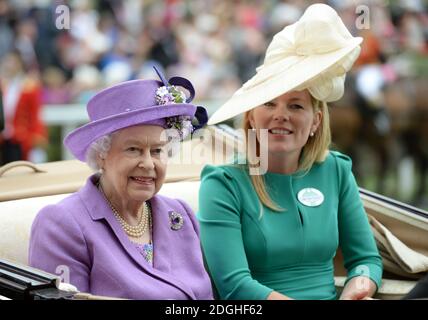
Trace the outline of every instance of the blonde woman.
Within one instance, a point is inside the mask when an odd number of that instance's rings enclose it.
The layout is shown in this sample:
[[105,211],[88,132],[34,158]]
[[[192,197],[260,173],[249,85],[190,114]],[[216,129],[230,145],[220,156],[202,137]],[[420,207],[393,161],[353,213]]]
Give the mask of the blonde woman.
[[[266,160],[267,172],[263,174],[251,174],[252,157],[247,157],[248,163],[205,167],[202,173],[198,216],[201,228],[201,239],[209,270],[221,299],[338,299],[335,287],[333,259],[339,246],[342,250],[348,275],[345,287],[340,298],[356,300],[370,298],[379,287],[382,275],[382,264],[359,194],[357,185],[351,170],[351,158],[337,152],[329,151],[330,133],[327,102],[338,100],[343,93],[345,75],[359,55],[361,38],[353,38],[335,11],[327,5],[317,4],[309,7],[299,21],[278,33],[267,50],[264,64],[258,68],[255,76],[246,83],[211,117],[209,124],[217,123],[244,112],[244,131],[254,132],[257,138],[255,147],[248,143],[249,153]],[[261,148],[262,141],[267,141],[267,148]]]

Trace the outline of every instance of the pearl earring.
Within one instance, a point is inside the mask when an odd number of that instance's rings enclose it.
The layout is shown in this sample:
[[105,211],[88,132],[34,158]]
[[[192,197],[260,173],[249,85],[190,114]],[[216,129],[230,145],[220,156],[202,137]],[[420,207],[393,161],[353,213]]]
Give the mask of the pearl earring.
[[314,132],[311,132],[310,135],[312,138],[314,136]]

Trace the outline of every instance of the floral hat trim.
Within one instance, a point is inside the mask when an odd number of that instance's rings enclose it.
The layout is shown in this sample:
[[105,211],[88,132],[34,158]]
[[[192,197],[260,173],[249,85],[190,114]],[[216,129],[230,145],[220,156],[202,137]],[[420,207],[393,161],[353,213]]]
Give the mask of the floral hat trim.
[[156,102],[160,105],[179,103],[184,103],[186,100],[186,96],[184,92],[178,89],[178,87],[173,85],[169,85],[171,86],[163,86],[158,88],[156,92]]
[[[189,80],[181,77],[176,77],[170,78],[169,82],[155,66],[153,67],[164,85],[160,87],[156,90],[155,97],[156,103],[160,106],[165,105],[185,103],[189,103],[193,100],[195,93],[193,86]],[[168,128],[178,130],[181,139],[192,133],[197,129],[203,126],[207,121],[207,117],[205,109],[201,107],[199,107],[195,118],[198,118],[199,125],[194,126],[192,123],[192,118],[188,116],[175,116],[166,118],[166,124]],[[188,90],[190,94],[189,98],[186,99],[186,94],[177,87],[180,86]],[[203,109],[206,119],[200,119],[197,114],[201,115],[201,109]]]

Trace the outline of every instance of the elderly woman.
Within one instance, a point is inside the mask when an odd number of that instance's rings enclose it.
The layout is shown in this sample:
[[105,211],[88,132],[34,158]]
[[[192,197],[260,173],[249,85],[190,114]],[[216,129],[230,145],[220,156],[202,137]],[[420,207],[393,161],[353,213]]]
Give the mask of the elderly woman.
[[299,21],[285,28],[275,36],[266,53],[264,64],[257,69],[256,75],[245,84],[209,119],[211,124],[222,121],[243,113],[245,133],[256,137],[247,141],[247,162],[215,167],[207,165],[202,172],[198,215],[201,227],[201,240],[210,272],[221,298],[226,299],[335,299],[337,295],[335,287],[333,258],[340,246],[348,274],[346,285],[340,297],[344,299],[366,299],[372,296],[381,283],[382,263],[363,207],[352,171],[350,158],[338,152],[329,151],[330,137],[328,108],[326,103],[340,99],[343,93],[345,74],[359,55],[361,38],[353,38],[335,11],[327,5],[316,4],[309,7]]
[[[85,186],[57,204],[45,207],[39,212],[32,226],[29,254],[29,261],[31,266],[53,273],[59,273],[80,291],[98,295],[135,299],[212,299],[212,291],[209,277],[205,271],[200,246],[198,224],[190,207],[183,201],[157,195],[164,181],[166,172],[170,132],[177,132],[175,136],[183,138],[193,129],[191,120],[199,120],[198,127],[202,126],[207,119],[205,109],[189,104],[195,94],[191,83],[184,78],[174,77],[167,81],[159,74],[163,82],[152,80],[136,80],[122,83],[104,90],[90,100],[87,106],[90,122],[69,134],[64,142],[77,159],[85,161],[98,172],[88,178]],[[179,86],[185,87],[191,94],[188,100]]]

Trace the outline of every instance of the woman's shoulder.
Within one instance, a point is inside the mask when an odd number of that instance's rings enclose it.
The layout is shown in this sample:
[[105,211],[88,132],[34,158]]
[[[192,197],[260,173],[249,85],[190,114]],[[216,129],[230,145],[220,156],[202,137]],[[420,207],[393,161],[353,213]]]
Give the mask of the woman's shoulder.
[[348,162],[352,161],[350,157],[347,155],[338,151],[334,150],[329,150],[329,156],[338,159],[340,159],[340,161],[344,161]]
[[45,234],[46,236],[56,234],[58,238],[73,235],[81,236],[83,226],[89,217],[84,217],[84,210],[79,202],[81,202],[77,194],[73,193],[57,203],[48,205],[42,208],[37,214],[33,221],[31,229],[32,231],[32,238],[34,238],[36,234]]
[[42,208],[38,213],[36,217],[37,221],[48,221],[52,222],[63,221],[61,222],[68,221],[71,219],[75,219],[80,220],[75,216],[82,212],[81,207],[81,200],[76,192],[64,198],[56,203],[50,204]]
[[229,180],[239,178],[247,175],[247,168],[244,164],[240,164],[230,163],[232,164],[216,165],[206,165],[203,169],[201,173],[201,179],[202,181],[208,178],[215,178],[213,177],[221,178]]
[[328,155],[326,159],[326,161],[333,163],[335,163],[339,169],[340,170],[351,170],[352,164],[352,160],[349,156],[338,151],[330,150]]

